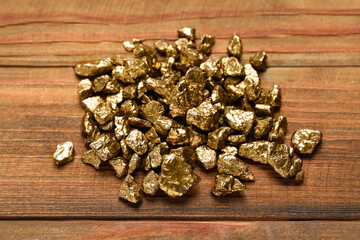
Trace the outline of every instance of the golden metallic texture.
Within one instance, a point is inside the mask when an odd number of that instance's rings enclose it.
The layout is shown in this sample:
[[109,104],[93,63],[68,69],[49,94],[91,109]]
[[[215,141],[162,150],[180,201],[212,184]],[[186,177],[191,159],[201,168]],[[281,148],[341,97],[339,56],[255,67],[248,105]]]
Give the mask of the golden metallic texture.
[[222,153],[226,153],[234,155],[237,155],[238,151],[238,149],[234,146],[226,146],[222,148],[221,151]]
[[114,111],[110,106],[109,104],[105,102],[106,103],[101,103],[94,109],[93,114],[95,120],[100,124],[105,124],[109,121],[113,120],[115,116],[115,112]]
[[215,38],[213,36],[209,35],[204,35],[201,39],[199,44],[197,48],[198,51],[208,55],[209,54],[211,53],[213,45],[215,44]]
[[103,161],[107,161],[112,158],[116,156],[120,151],[120,145],[117,139],[111,134],[101,134],[98,138],[89,145],[95,152],[98,157]]
[[152,196],[155,195],[159,188],[159,175],[155,172],[152,170],[150,170],[145,176],[142,184],[144,193],[145,193]]
[[304,176],[305,174],[304,170],[302,170],[298,172],[295,177],[295,181],[299,183],[302,183],[304,180]]
[[80,100],[83,100],[89,97],[93,92],[92,84],[90,80],[88,79],[84,79],[80,81],[78,85],[78,94],[80,98]]
[[216,151],[212,149],[205,145],[201,145],[203,146],[200,146],[195,149],[198,160],[201,164],[203,168],[207,170],[211,169],[215,167],[217,162],[217,155]]
[[314,151],[317,145],[320,143],[322,136],[321,132],[316,130],[304,129],[300,129],[295,132],[292,137],[292,143],[297,153],[302,154],[312,154]]
[[237,58],[233,57],[225,57],[221,59],[221,63],[224,75],[226,76],[237,77],[244,75],[244,69],[242,65],[240,63]]
[[93,83],[94,87],[92,88],[94,88],[94,92],[101,92],[105,87],[110,80],[111,79],[109,75],[103,75],[95,78]]
[[197,51],[197,50],[192,48],[188,48],[184,47],[180,53],[180,63],[184,65],[185,68],[188,68],[194,66],[200,66],[201,63],[206,59],[206,55],[202,53]]
[[150,128],[146,133],[145,131],[145,137],[151,142],[155,144],[160,143],[161,143],[161,139],[158,135],[154,127]]
[[109,95],[106,97],[106,101],[112,109],[116,112],[120,111],[119,110],[118,105],[122,102],[124,98],[123,91],[121,90],[116,94],[112,95]]
[[221,60],[218,58],[210,58],[200,64],[200,68],[205,72],[207,77],[211,77],[216,79],[220,79],[223,75],[223,70],[221,66]]
[[169,147],[166,142],[162,142],[154,147],[150,152],[148,156],[149,158],[151,168],[155,169],[156,168],[160,167],[163,161],[163,157],[164,155],[169,153]]
[[110,81],[107,82],[103,90],[101,90],[105,93],[111,94],[115,94],[119,92],[120,91],[120,87],[121,87],[117,80],[113,77]]
[[115,116],[114,120],[115,128],[114,133],[115,131],[115,137],[119,140],[123,139],[124,138],[130,133],[130,126],[127,119],[125,117],[121,116]]
[[120,111],[124,116],[131,117],[138,117],[139,108],[138,107],[137,103],[134,101],[136,100],[128,99],[122,103],[120,107]]
[[129,117],[128,120],[130,126],[134,128],[143,129],[148,130],[146,129],[150,129],[152,126],[152,124],[148,121],[147,120],[135,117]]
[[240,109],[236,109],[231,107],[226,107],[224,116],[226,121],[229,125],[229,126],[235,130],[239,131],[244,134],[247,135],[249,134],[252,128],[254,121],[255,115],[253,112],[245,111]]
[[218,103],[222,103],[226,102],[226,93],[224,89],[219,85],[216,85],[212,91],[211,96],[211,101],[213,104]]
[[196,153],[194,148],[189,146],[184,146],[176,148],[170,150],[170,154],[175,154],[182,158],[186,163],[193,167],[195,167],[197,162],[197,158]]
[[235,33],[234,33],[232,38],[229,42],[228,44],[227,51],[230,56],[233,56],[239,59],[240,59],[241,55],[242,55],[243,49],[242,43],[240,37]]
[[266,58],[267,60],[266,52],[262,51],[258,52],[254,55],[255,56],[250,57],[249,62],[257,71],[264,71],[266,67]]
[[99,127],[104,131],[108,132],[114,129],[114,122],[115,121],[111,120],[109,121],[104,124],[99,124]]
[[245,190],[246,189],[245,185],[241,183],[238,179],[231,175],[225,174],[217,174],[215,178],[215,183],[213,188],[212,189],[212,193],[216,196],[223,196],[236,192],[240,192]]
[[122,182],[119,189],[119,198],[121,198],[126,200],[132,203],[136,204],[141,202],[143,198],[141,187],[141,186],[138,185],[135,180],[131,175],[127,175],[123,181]]
[[187,128],[183,127],[172,127],[169,132],[166,140],[170,145],[174,146],[185,145],[189,144],[190,140],[189,132]]
[[186,38],[180,38],[175,41],[175,46],[178,51],[181,52],[185,51],[186,48],[192,48],[194,47],[194,43]]
[[125,41],[123,42],[123,46],[126,51],[131,52],[133,51],[136,45],[141,44],[142,41],[139,39],[134,38],[131,40]]
[[186,38],[191,41],[194,41],[196,38],[196,32],[195,28],[189,27],[184,27],[182,28],[177,30],[179,38]]
[[254,138],[257,139],[266,139],[268,134],[272,127],[272,117],[265,117],[263,118],[256,118],[254,125]]
[[142,44],[137,44],[133,50],[134,56],[137,58],[141,58],[145,56],[149,57],[153,57],[155,56],[157,52],[156,52],[155,48]]
[[90,97],[85,99],[81,102],[83,107],[84,107],[86,111],[93,112],[100,104],[104,104],[105,103],[100,96],[93,96],[95,97]]
[[128,164],[128,174],[130,175],[137,169],[141,166],[141,162],[142,160],[140,156],[138,154],[134,153],[131,157]]
[[163,105],[159,102],[154,100],[152,100],[147,103],[140,106],[140,115],[147,120],[151,122],[153,122],[157,120],[157,118],[165,113],[165,109]]
[[161,172],[159,180],[160,187],[168,196],[173,197],[177,197],[181,196],[190,190],[190,188],[200,182],[200,178],[197,174],[193,172],[192,167],[184,161],[182,157],[176,154],[169,154],[164,156],[164,160],[161,167]]
[[228,135],[232,132],[232,128],[228,127],[223,126],[223,127],[218,128],[212,132],[211,131],[208,135],[207,145],[211,148],[216,150],[217,149],[222,149],[225,145],[226,140]]
[[154,42],[154,46],[158,53],[164,55],[166,54],[166,50],[169,45],[165,40],[158,40]]
[[94,150],[89,150],[83,154],[81,158],[82,158],[82,161],[86,164],[92,165],[95,169],[99,169],[102,161],[101,160],[96,154]]
[[188,110],[186,116],[186,120],[187,124],[191,124],[191,125],[195,126],[204,131],[210,131],[215,129],[218,127],[219,121],[220,116],[218,112],[210,102],[202,102],[198,107],[192,108]]
[[224,153],[220,154],[218,159],[217,166],[219,173],[230,174],[240,178],[241,180],[255,181],[255,177],[254,176],[251,172],[246,164],[234,155],[232,154],[227,153]]
[[197,147],[201,145],[206,143],[207,139],[207,138],[206,134],[200,132],[192,126],[188,128],[189,132],[190,140],[190,146],[193,147]]
[[226,140],[227,144],[235,146],[237,146],[241,143],[246,142],[246,135],[244,134],[238,134],[234,135],[228,135]]
[[255,112],[256,115],[262,117],[266,116],[270,116],[273,115],[274,110],[272,106],[270,105],[260,104],[256,104],[254,108]]
[[206,80],[205,75],[201,69],[197,67],[188,70],[185,76],[180,80],[172,91],[169,99],[169,103],[170,115],[173,117],[185,116],[188,109],[198,106],[204,99],[204,94],[205,82]]
[[109,58],[101,60],[91,63],[79,64],[75,66],[74,70],[77,75],[84,77],[89,77],[101,75],[112,70],[113,66],[112,62],[110,58]]
[[280,88],[277,84],[274,84],[272,88],[267,92],[267,104],[268,104],[274,107],[280,107],[281,103],[281,99]]
[[83,116],[81,124],[81,130],[84,135],[86,135],[86,144],[88,144],[95,140],[98,136],[100,133],[99,129],[91,113],[89,112],[85,112],[85,113]]
[[128,146],[139,155],[141,156],[147,152],[148,150],[148,141],[145,136],[142,132],[136,129],[133,129],[125,139]]
[[273,118],[272,127],[268,135],[268,140],[272,142],[274,142],[283,143],[284,141],[287,130],[287,121],[285,116],[281,115],[278,116]]
[[260,79],[257,72],[250,63],[248,63],[244,65],[244,69],[246,77],[250,78],[254,83],[259,84],[260,84]]
[[127,160],[130,160],[133,154],[133,153],[131,149],[126,143],[125,137],[124,139],[121,139],[120,142],[121,153],[120,156],[121,156]]
[[55,162],[56,165],[62,165],[67,163],[73,160],[74,158],[75,152],[73,144],[71,141],[67,141],[67,142],[60,144],[57,145],[57,148],[53,155]]
[[109,159],[109,163],[115,171],[117,177],[120,178],[126,175],[128,170],[128,161],[125,159],[121,157],[117,157],[110,160]]
[[238,155],[245,158],[250,159],[256,162],[259,162],[264,164],[268,164],[268,160],[269,154],[268,150],[270,147],[270,142],[266,141],[256,141],[252,142],[244,143],[240,145],[239,144]]
[[171,119],[171,118],[163,116],[161,116],[157,118],[157,119],[153,124],[156,131],[159,135],[163,136],[167,136],[168,133],[172,126],[173,126],[174,120]]

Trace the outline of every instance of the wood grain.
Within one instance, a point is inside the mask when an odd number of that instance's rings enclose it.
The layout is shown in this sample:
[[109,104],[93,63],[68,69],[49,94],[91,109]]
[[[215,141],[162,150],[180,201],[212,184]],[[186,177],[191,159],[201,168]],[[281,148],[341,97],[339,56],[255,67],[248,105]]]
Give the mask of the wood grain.
[[[2,165],[0,169],[0,184],[1,194],[0,217],[5,218],[65,218],[129,218],[216,219],[360,219],[360,169],[359,154],[360,140],[359,135],[360,119],[359,110],[360,96],[359,79],[360,69],[355,67],[333,68],[329,67],[285,68],[268,68],[262,76],[262,86],[268,87],[277,82],[282,88],[283,98],[281,112],[288,117],[289,124],[287,143],[293,130],[305,127],[319,129],[324,135],[322,145],[311,159],[304,159],[304,168],[306,172],[306,180],[300,187],[291,181],[282,179],[267,166],[250,164],[256,178],[256,182],[247,184],[248,190],[241,195],[215,199],[210,193],[214,172],[206,173],[198,168],[197,170],[203,181],[187,195],[179,199],[170,199],[163,194],[153,198],[146,198],[143,204],[136,209],[117,199],[117,193],[120,182],[109,168],[98,172],[80,161],[81,154],[86,151],[82,139],[79,126],[82,113],[76,91],[78,81],[71,68],[0,68],[0,131],[0,161]],[[58,142],[69,140],[74,142],[77,153],[75,161],[61,168],[54,166],[51,156]],[[142,173],[138,173],[137,180],[141,182]]]
[[[59,219],[80,218],[103,219],[153,219],[222,220],[227,219],[250,220],[360,220],[360,114],[359,110],[360,98],[360,1],[312,1],[308,0],[292,1],[217,1],[213,0],[177,1],[106,1],[52,1],[32,0],[12,1],[0,1],[0,219],[55,218]],[[214,55],[224,55],[228,39],[235,31],[241,35],[244,45],[243,63],[255,52],[262,49],[269,53],[268,69],[262,76],[262,85],[267,88],[276,83],[281,86],[283,95],[281,112],[288,117],[289,127],[286,143],[297,128],[314,128],[323,132],[324,138],[321,146],[311,158],[304,158],[305,182],[301,185],[282,179],[267,166],[248,163],[256,178],[256,183],[247,183],[248,190],[242,194],[221,198],[214,198],[210,193],[215,173],[196,170],[203,180],[187,195],[179,199],[170,199],[161,193],[152,198],[147,198],[137,209],[116,198],[120,181],[109,168],[97,171],[81,162],[80,155],[86,151],[79,128],[82,111],[76,91],[78,81],[71,68],[75,63],[93,60],[113,54],[129,55],[122,49],[122,41],[135,37],[144,39],[151,45],[154,39],[166,39],[172,42],[176,37],[176,29],[185,25],[191,25],[197,28],[199,38],[203,34],[213,34],[217,40],[214,50]],[[263,237],[278,239],[292,232],[295,237],[298,225],[311,230],[305,237],[317,236],[321,238],[341,236],[346,231],[359,232],[357,222],[346,223],[320,222],[267,222],[233,223],[221,222],[217,223],[199,223],[194,230],[186,230],[189,235],[203,228],[222,236],[216,229],[231,228],[234,235],[252,234],[259,228]],[[51,157],[56,144],[69,139],[75,143],[77,155],[75,161],[61,168],[55,166]],[[117,225],[129,230],[134,222],[99,222],[100,227],[106,230],[115,228],[111,234],[118,237]],[[76,235],[80,240],[87,225],[95,232],[97,222],[60,222],[64,228],[73,224],[80,230]],[[173,226],[178,237],[181,233],[181,226],[170,222],[139,222],[151,229],[159,224],[165,227]],[[54,222],[18,222],[28,229],[52,228]],[[16,229],[17,222],[2,222],[8,229]],[[143,172],[138,172],[136,178],[140,183]],[[189,229],[194,223],[186,223],[184,229]],[[60,230],[54,230],[53,234],[61,235]]]
[[182,240],[195,239],[206,239],[204,240],[217,239],[221,240],[230,239],[242,239],[267,240],[280,239],[284,240],[321,239],[335,240],[336,239],[357,240],[360,233],[360,223],[356,221],[350,222],[346,221],[340,222],[306,221],[291,221],[285,222],[273,221],[227,222],[225,221],[217,222],[165,221],[1,221],[0,235],[5,239],[29,240],[30,239],[51,239],[55,240],[62,239],[76,240],[119,239],[178,239]]

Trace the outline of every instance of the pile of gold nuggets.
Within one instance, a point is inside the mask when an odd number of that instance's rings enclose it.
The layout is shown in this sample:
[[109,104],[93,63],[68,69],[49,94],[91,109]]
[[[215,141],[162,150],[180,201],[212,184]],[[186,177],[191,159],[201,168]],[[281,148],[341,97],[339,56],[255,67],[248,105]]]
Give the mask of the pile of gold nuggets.
[[[245,190],[245,185],[240,181],[255,181],[255,178],[243,158],[264,164],[269,164],[282,178],[291,178],[298,182],[303,182],[304,174],[301,159],[292,160],[294,149],[299,154],[312,154],[321,139],[321,133],[315,130],[303,129],[296,131],[292,138],[293,148],[283,144],[287,128],[287,121],[284,115],[273,116],[280,106],[280,87],[276,85],[269,89],[261,89],[258,71],[264,71],[266,66],[266,53],[262,51],[257,53],[244,65],[239,62],[243,49],[240,37],[235,33],[227,46],[228,56],[220,57],[210,56],[215,40],[211,35],[203,36],[197,46],[195,28],[185,27],[178,30],[179,39],[173,44],[160,40],[154,42],[154,47],[145,45],[138,39],[123,42],[125,50],[134,54],[134,58],[126,58],[115,56],[91,63],[75,65],[75,72],[79,77],[86,78],[80,81],[78,91],[85,113],[82,120],[82,131],[85,137],[85,142],[91,149],[82,155],[83,162],[97,169],[105,162],[111,165],[115,171],[117,177],[124,178],[119,188],[119,197],[133,203],[142,202],[143,194],[154,195],[160,189],[171,197],[180,197],[201,181],[200,177],[192,170],[199,165],[206,170],[216,169],[217,173],[212,191],[215,196],[221,196]],[[58,166],[74,159],[74,146],[70,141],[59,145],[54,155],[55,162]],[[142,184],[138,184],[132,175],[138,169],[147,171]]]

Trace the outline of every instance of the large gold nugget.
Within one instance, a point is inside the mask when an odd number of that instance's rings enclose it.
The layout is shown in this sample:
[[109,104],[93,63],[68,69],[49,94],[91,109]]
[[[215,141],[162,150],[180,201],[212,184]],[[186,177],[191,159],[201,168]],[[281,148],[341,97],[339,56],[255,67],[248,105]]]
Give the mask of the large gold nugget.
[[195,28],[189,27],[184,27],[182,28],[177,30],[179,38],[186,38],[191,41],[194,41],[196,38],[196,32]]
[[257,71],[264,71],[266,67],[266,58],[267,60],[266,52],[262,51],[258,52],[254,55],[255,56],[250,57],[249,62]]
[[159,188],[159,175],[152,170],[150,170],[145,176],[142,183],[143,187],[143,191],[147,194],[151,195],[151,196],[155,195]]
[[125,199],[126,200],[132,203],[138,203],[142,201],[143,197],[142,193],[141,188],[135,181],[134,177],[130,176],[132,175],[127,175],[125,179],[123,181],[120,186],[119,193],[119,198]]
[[57,148],[53,155],[55,162],[56,165],[62,165],[67,163],[73,160],[74,159],[75,151],[73,145],[74,144],[70,141],[68,141],[60,145],[59,143],[57,146]]
[[243,51],[242,43],[240,37],[235,33],[234,32],[232,39],[229,41],[227,49],[228,53],[231,56],[236,56],[239,60],[241,56]]
[[232,154],[226,153],[222,153],[221,155],[220,153],[218,160],[217,165],[219,173],[230,174],[238,177],[241,179],[251,181],[255,181],[255,177],[254,176],[251,172],[246,164],[234,155]]
[[191,124],[197,127],[202,130],[206,131],[210,131],[216,129],[219,123],[219,118],[220,116],[218,112],[210,102],[202,102],[198,107],[189,109],[187,112],[186,116],[186,120],[187,124]]
[[238,179],[231,175],[225,174],[217,174],[215,178],[215,184],[213,188],[212,189],[212,193],[216,196],[223,196],[236,192],[240,192],[245,190],[246,189],[245,185],[241,183]]
[[213,149],[221,149],[225,146],[225,142],[228,135],[231,133],[232,129],[229,127],[221,127],[210,133],[208,135],[207,145]]
[[322,135],[320,131],[307,129],[300,129],[295,132],[292,137],[292,143],[297,153],[304,154],[312,154],[314,151],[317,145],[320,143]]
[[215,167],[217,162],[217,155],[216,151],[208,147],[208,146],[203,145],[198,147],[195,150],[199,161],[205,170],[207,170],[211,169]]
[[253,112],[246,111],[230,107],[226,107],[225,112],[225,120],[226,120],[230,127],[247,135],[249,134],[253,125],[255,116]]
[[93,63],[89,63],[81,64],[76,65],[74,70],[77,75],[85,77],[97,76],[103,74],[112,70],[113,66],[112,62],[110,58],[108,58],[106,59],[97,61]]
[[91,81],[88,79],[84,79],[80,81],[78,85],[78,93],[81,101],[82,100],[83,100],[90,96],[93,92],[92,85]]
[[109,164],[112,166],[115,171],[117,177],[120,178],[126,174],[128,170],[128,161],[125,159],[121,157],[117,157],[110,160],[109,159]]
[[148,141],[142,132],[136,129],[133,129],[126,138],[126,144],[139,155],[141,156],[147,152],[148,150]]
[[274,142],[283,143],[284,141],[287,129],[287,120],[285,116],[281,115],[280,115],[274,118],[273,117],[272,128],[269,133],[268,138],[269,141]]
[[86,152],[82,155],[82,161],[87,164],[92,165],[95,169],[99,169],[100,168],[101,160],[96,154],[94,150],[90,150]]
[[164,160],[162,164],[160,177],[159,180],[160,187],[168,196],[173,197],[177,197],[181,196],[190,190],[190,188],[197,184],[200,180],[200,177],[194,173],[191,166],[185,162],[184,158],[176,154],[169,154],[164,156]]
[[103,161],[107,161],[117,155],[120,151],[120,145],[118,141],[115,137],[110,134],[101,134],[95,141],[90,144],[90,146],[95,152],[99,158]]

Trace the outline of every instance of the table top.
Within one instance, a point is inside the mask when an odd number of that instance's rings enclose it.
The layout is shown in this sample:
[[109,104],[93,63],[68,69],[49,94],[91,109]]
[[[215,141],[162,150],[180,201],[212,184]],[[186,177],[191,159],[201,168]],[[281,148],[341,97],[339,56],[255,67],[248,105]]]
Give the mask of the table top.
[[[230,227],[234,224],[244,227],[232,233],[259,227],[265,231],[272,228],[274,236],[281,236],[280,224],[285,220],[290,232],[294,220],[306,220],[299,225],[307,229],[311,225],[307,220],[321,220],[315,233],[324,234],[320,230],[334,224],[339,227],[334,231],[339,235],[352,229],[349,239],[360,233],[358,221],[348,223],[346,231],[343,224],[328,220],[360,220],[360,12],[360,2],[348,0],[342,1],[248,1],[220,1],[210,0],[182,1],[177,0],[131,1],[29,1],[0,1],[0,218],[5,220],[36,219],[43,221],[23,222],[2,222],[8,235],[16,224],[27,224],[28,228],[53,224],[50,219],[73,219],[76,224],[70,225],[80,227],[85,224],[80,219],[110,220],[122,220],[114,222],[101,222],[104,229],[120,225],[126,228],[135,223],[129,220],[143,220],[149,228],[153,224],[165,227],[169,224],[175,228],[215,229],[220,223]],[[80,121],[83,113],[77,94],[78,79],[73,72],[74,64],[88,61],[115,54],[130,56],[122,47],[122,42],[134,37],[142,39],[150,45],[154,39],[164,39],[172,41],[177,37],[176,29],[184,26],[195,26],[198,38],[205,34],[215,35],[216,43],[212,53],[224,56],[228,40],[235,31],[241,36],[244,46],[243,63],[255,52],[263,50],[268,53],[268,68],[261,76],[261,86],[270,87],[274,84],[280,84],[282,95],[282,105],[280,111],[288,120],[286,143],[290,144],[290,136],[296,129],[309,128],[320,130],[323,134],[323,141],[313,156],[302,159],[305,173],[305,182],[299,186],[291,180],[283,179],[268,166],[247,162],[256,179],[255,183],[246,183],[247,189],[243,194],[217,198],[210,193],[215,173],[196,169],[202,181],[182,198],[171,199],[160,192],[156,197],[147,198],[137,207],[132,207],[118,199],[118,189],[121,182],[110,169],[99,171],[82,163],[80,157],[86,150],[80,130]],[[55,166],[52,156],[57,144],[68,140],[74,141],[76,156],[74,161],[62,167]],[[144,173],[138,172],[135,179],[140,182]],[[204,225],[203,221],[215,221]],[[89,226],[98,223],[90,221]]]

